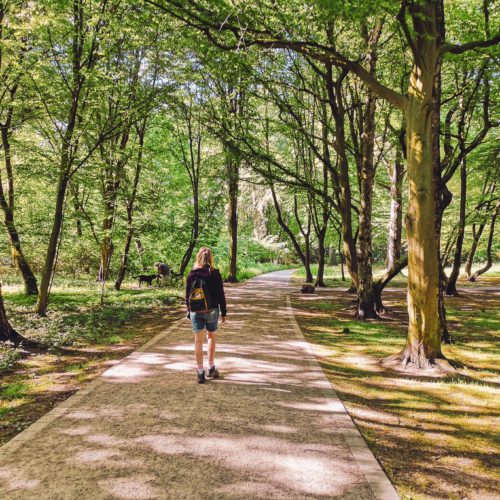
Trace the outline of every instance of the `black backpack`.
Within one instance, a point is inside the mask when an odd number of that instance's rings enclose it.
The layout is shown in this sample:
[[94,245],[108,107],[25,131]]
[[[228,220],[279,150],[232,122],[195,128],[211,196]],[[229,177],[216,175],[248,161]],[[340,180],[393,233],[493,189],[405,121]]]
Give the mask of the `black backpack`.
[[214,308],[213,302],[209,292],[207,283],[204,279],[200,277],[196,277],[191,285],[191,289],[189,295],[189,310],[193,312],[206,312]]

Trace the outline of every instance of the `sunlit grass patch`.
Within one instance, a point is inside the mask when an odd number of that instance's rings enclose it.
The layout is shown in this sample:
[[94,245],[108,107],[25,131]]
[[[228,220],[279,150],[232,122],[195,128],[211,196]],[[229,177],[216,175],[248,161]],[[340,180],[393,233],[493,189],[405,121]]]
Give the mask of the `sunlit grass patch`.
[[104,297],[104,305],[100,304],[100,289],[94,282],[80,282],[76,284],[63,283],[53,287],[49,303],[48,317],[40,318],[34,312],[36,297],[25,296],[20,287],[5,294],[5,301],[11,321],[16,328],[26,336],[37,340],[53,349],[59,349],[66,346],[93,344],[112,345],[132,336],[133,332],[122,333],[123,327],[139,316],[167,308],[177,308],[182,296],[182,290],[173,288],[137,289],[124,289],[118,292],[109,286]]
[[9,401],[17,399],[20,399],[24,398],[29,390],[29,386],[22,382],[16,382],[9,384],[2,388],[0,394],[1,398]]
[[3,386],[8,388],[6,395],[0,393],[0,417],[4,417],[0,426],[0,444],[6,441],[87,382],[103,372],[109,365],[108,360],[121,358],[167,326],[171,320],[180,316],[183,290],[179,288],[138,288],[136,284],[126,283],[119,293],[109,283],[106,288],[103,302],[101,306],[100,285],[89,279],[56,278],[50,298],[47,317],[40,318],[34,313],[36,297],[25,296],[18,279],[3,288],[5,304],[11,322],[18,331],[27,337],[38,341],[45,347],[39,354],[22,355],[8,346],[0,346],[0,372],[2,372]]
[[[479,276],[476,282],[469,282],[462,273],[457,283],[458,289],[476,287],[491,286],[496,284],[494,280],[500,277],[500,263],[495,263],[489,271],[483,275]],[[342,280],[342,274],[340,265],[325,266],[324,277],[326,287],[335,287],[348,288],[351,284],[346,265],[344,269],[344,276],[345,280]],[[388,286],[398,288],[403,288],[407,286],[407,269],[403,269],[398,275],[391,280]],[[374,265],[373,270],[373,275],[375,281],[381,277],[386,271],[383,265]],[[297,283],[304,281],[306,276],[303,266],[294,275],[295,279]],[[312,264],[310,269],[316,278],[318,268],[317,264]],[[451,268],[446,268],[447,275],[450,274]],[[481,263],[473,267],[481,267]]]
[[[340,291],[317,293],[314,300],[295,293],[293,300],[298,320],[307,340],[316,346],[321,365],[371,448],[396,486],[403,499],[436,498],[493,498],[500,490],[500,481],[494,470],[500,450],[498,431],[500,420],[500,385],[498,321],[498,301],[490,296],[475,295],[474,302],[465,296],[449,300],[448,315],[453,345],[443,346],[444,354],[459,365],[455,375],[441,378],[414,377],[388,371],[380,365],[380,360],[401,350],[406,338],[404,290],[389,293],[391,302],[397,305],[394,318],[381,321],[358,321],[353,318],[354,311],[346,309],[353,297]],[[350,333],[341,333],[346,326]]]

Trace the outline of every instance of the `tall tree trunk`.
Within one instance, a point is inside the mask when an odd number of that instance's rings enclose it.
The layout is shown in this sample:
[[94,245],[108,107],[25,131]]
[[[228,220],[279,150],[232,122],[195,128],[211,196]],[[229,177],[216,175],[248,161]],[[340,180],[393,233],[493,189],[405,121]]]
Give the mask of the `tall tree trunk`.
[[404,170],[402,160],[402,151],[398,148],[395,161],[390,173],[391,182],[390,191],[391,196],[389,229],[388,234],[388,242],[386,264],[386,269],[391,270],[398,263],[401,257],[402,220],[402,203],[403,199],[402,192],[402,183],[404,175]]
[[[374,162],[375,128],[376,94],[368,88],[362,122],[361,139],[361,148],[362,152],[360,174],[360,199],[361,203],[359,215],[359,233],[358,237],[359,245],[358,263],[357,306],[356,316],[360,319],[375,319],[379,317],[376,311],[375,300],[375,293],[373,281],[372,257],[372,211],[373,189],[376,166]],[[379,20],[370,34],[365,33],[365,38],[367,45],[367,53],[368,71],[371,75],[375,75],[377,56],[377,45],[381,32],[382,26]]]
[[443,0],[431,0],[428,4],[427,9],[431,9],[434,16],[431,20],[431,29],[436,51],[432,93],[432,112],[431,117],[432,141],[432,161],[433,169],[435,206],[436,214],[434,220],[435,236],[437,245],[439,273],[439,283],[438,306],[441,340],[447,343],[451,343],[447,324],[444,297],[444,293],[446,285],[446,278],[441,251],[441,232],[443,215],[445,210],[452,201],[452,194],[449,190],[442,175],[441,150],[440,144],[441,130],[441,104],[442,82],[441,72],[442,64],[442,56],[438,53],[445,41],[445,31],[444,4]]
[[430,0],[422,4],[412,4],[412,17],[417,36],[414,49],[415,59],[410,78],[406,116],[406,133],[408,164],[409,204],[406,219],[406,228],[408,244],[408,302],[409,324],[406,346],[402,354],[403,365],[411,364],[418,368],[433,367],[437,358],[443,358],[441,347],[440,283],[439,249],[435,223],[437,215],[436,198],[436,186],[434,181],[433,140],[433,94],[434,81],[438,55],[435,1]]
[[325,244],[326,230],[325,226],[324,231],[320,231],[317,235],[318,241],[318,269],[315,284],[315,286],[320,287],[325,287],[324,279],[324,275],[326,258],[326,249]]
[[37,281],[23,253],[21,243],[15,222],[14,213],[14,204],[15,200],[14,191],[14,181],[9,136],[9,130],[12,113],[9,109],[9,116],[5,124],[1,125],[2,148],[3,148],[5,168],[7,176],[8,195],[6,199],[0,175],[0,206],[4,214],[4,223],[10,240],[11,252],[13,260],[21,274],[23,281],[26,295],[38,295],[38,290]]
[[461,166],[460,175],[460,205],[459,214],[458,233],[456,241],[453,264],[452,270],[448,279],[446,287],[446,295],[459,296],[456,286],[457,280],[459,276],[462,256],[462,251],[465,231],[466,213],[467,174],[466,163],[466,157],[464,156]]
[[[54,270],[56,256],[63,222],[64,212],[65,198],[68,185],[67,171],[64,167],[63,173],[60,176],[57,193],[55,210],[51,233],[49,239],[45,261],[36,308],[37,315],[45,316],[48,304],[49,292]],[[66,165],[67,158],[64,154],[63,159],[63,165]]]
[[342,95],[342,84],[346,74],[344,72],[339,79],[334,82],[333,77],[333,69],[331,64],[326,64],[326,85],[329,105],[335,124],[335,134],[334,147],[338,157],[338,165],[339,169],[338,173],[339,195],[339,207],[341,222],[341,230],[344,260],[353,283],[357,288],[358,280],[358,264],[355,239],[353,235],[352,216],[351,212],[352,206],[352,200],[349,175],[349,163],[347,155],[347,148],[345,138],[345,110]]
[[132,223],[132,211],[127,208],[127,218],[128,226],[124,249],[122,254],[120,266],[117,277],[114,287],[118,292],[121,288],[121,286],[128,270],[128,261],[130,248],[133,237],[133,233],[134,229]]
[[[65,131],[62,139],[56,202],[52,225],[38,297],[36,308],[37,313],[41,316],[45,316],[48,304],[49,293],[54,271],[55,263],[63,221],[66,195],[77,145],[73,143],[75,130],[82,113],[83,88],[86,77],[82,75],[82,64],[84,45],[83,41],[85,37],[84,18],[84,12],[82,4],[75,0],[72,6],[72,26],[73,30],[71,44],[71,86],[70,101]],[[96,46],[92,46],[88,56],[87,70],[90,70],[94,60],[93,56]]]
[[372,204],[375,169],[373,162],[375,103],[375,97],[372,92],[368,92],[369,96],[366,105],[364,120],[363,147],[363,153],[360,184],[360,195],[361,205],[359,215],[359,231],[358,240],[359,244],[358,263],[357,306],[356,316],[360,319],[373,319],[378,317],[375,307],[375,297],[373,283],[372,256]]
[[338,252],[340,261],[341,273],[341,281],[346,281],[345,271],[344,269],[345,257],[342,251],[342,246],[341,231],[339,228],[338,241]]
[[497,217],[500,205],[500,202],[497,202],[491,221],[487,247],[487,260],[484,266],[475,272],[469,279],[469,281],[474,282],[477,278],[479,276],[483,274],[489,270],[492,266],[492,247],[494,235],[496,219]]
[[305,229],[303,226],[299,215],[298,206],[298,202],[296,194],[294,197],[294,215],[300,231],[304,239],[304,265],[306,272],[306,282],[311,284],[314,280],[311,269],[311,226],[312,220],[310,202],[307,211],[307,223]]
[[229,273],[226,281],[233,283],[237,282],[237,257],[238,235],[238,201],[239,179],[239,162],[233,158],[229,158],[227,167],[228,169],[229,206],[229,226],[228,224],[230,244],[229,245]]
[[128,261],[130,248],[134,233],[133,220],[133,212],[139,184],[140,176],[142,169],[142,161],[144,142],[146,127],[146,120],[144,120],[141,125],[137,127],[137,131],[139,140],[136,164],[134,178],[131,195],[127,202],[127,234],[123,253],[121,258],[121,262],[117,278],[115,284],[115,289],[119,291],[128,270]]

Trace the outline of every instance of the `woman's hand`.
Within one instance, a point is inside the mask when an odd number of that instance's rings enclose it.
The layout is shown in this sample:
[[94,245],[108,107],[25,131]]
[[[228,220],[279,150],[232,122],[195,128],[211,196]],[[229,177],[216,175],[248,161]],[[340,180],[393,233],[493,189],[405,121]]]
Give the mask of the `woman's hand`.
[[227,323],[226,322],[226,316],[221,316],[221,321],[220,319],[221,324]]

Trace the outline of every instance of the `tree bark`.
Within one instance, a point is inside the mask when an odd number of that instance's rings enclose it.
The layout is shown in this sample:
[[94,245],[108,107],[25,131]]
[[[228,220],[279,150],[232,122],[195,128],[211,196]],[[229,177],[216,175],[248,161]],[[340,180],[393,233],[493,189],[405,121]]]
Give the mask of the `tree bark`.
[[339,79],[334,82],[333,77],[332,64],[326,63],[326,85],[329,105],[335,124],[335,139],[333,145],[338,157],[338,164],[339,170],[338,174],[339,194],[339,207],[341,222],[341,231],[344,261],[350,276],[356,287],[358,282],[358,264],[355,240],[353,236],[352,219],[351,208],[352,210],[352,199],[349,175],[349,163],[347,155],[347,149],[345,137],[345,109],[341,89],[346,73],[343,73]]
[[[63,172],[60,176],[58,187],[54,217],[45,260],[36,308],[37,315],[45,316],[47,310],[50,286],[52,280],[55,262],[64,215],[65,196],[67,191],[68,181],[65,168]],[[63,156],[63,162],[67,161],[66,156]]]
[[462,251],[465,231],[466,213],[467,176],[466,157],[464,157],[462,161],[460,173],[460,205],[459,214],[458,233],[456,241],[453,264],[452,270],[447,281],[446,290],[446,295],[459,296],[456,286],[457,281],[459,276],[462,257]]
[[115,282],[115,289],[119,291],[128,270],[128,261],[130,248],[134,233],[133,220],[133,212],[139,184],[140,176],[142,169],[142,161],[144,142],[146,127],[146,121],[144,120],[141,125],[137,127],[137,131],[139,140],[136,165],[132,187],[132,191],[128,200],[127,201],[127,234],[124,249],[122,256],[117,278]]
[[402,221],[402,203],[403,199],[402,192],[402,183],[404,175],[404,170],[402,160],[402,151],[398,148],[395,161],[390,173],[391,182],[390,191],[391,196],[389,228],[388,235],[388,242],[386,264],[386,269],[393,269],[395,265],[399,262],[401,255]]
[[4,214],[4,223],[10,240],[11,252],[13,260],[21,274],[23,281],[26,295],[38,295],[38,290],[37,281],[24,255],[22,248],[20,239],[15,222],[14,211],[15,196],[14,193],[14,180],[9,135],[9,131],[12,115],[12,111],[10,108],[6,122],[0,125],[5,167],[7,178],[8,193],[6,198],[0,174],[0,206]]
[[312,219],[311,210],[312,212],[311,202],[309,201],[307,209],[307,221],[305,229],[300,218],[298,207],[298,202],[297,197],[298,196],[294,195],[294,215],[300,231],[304,239],[304,265],[306,272],[306,282],[311,284],[314,280],[311,269],[311,227]]
[[408,242],[408,302],[409,324],[406,346],[402,354],[403,365],[411,364],[417,368],[428,368],[434,366],[436,359],[443,358],[441,346],[440,283],[439,243],[436,232],[436,220],[438,213],[436,202],[437,195],[434,174],[434,161],[433,134],[438,133],[433,128],[433,93],[438,56],[437,40],[438,36],[436,1],[431,0],[421,4],[412,4],[412,18],[417,37],[415,41],[415,57],[410,79],[406,117],[406,138],[408,162],[409,204],[405,222]]
[[324,234],[322,231],[318,238],[318,269],[315,284],[315,286],[320,287],[325,287],[324,277],[326,254],[325,242],[326,230]]
[[[54,215],[37,302],[36,311],[40,316],[45,316],[48,304],[49,293],[54,271],[55,263],[63,221],[66,193],[74,165],[74,160],[78,143],[74,140],[75,130],[80,124],[85,100],[84,87],[87,76],[83,71],[84,65],[83,61],[84,57],[85,41],[86,34],[84,10],[82,3],[74,0],[72,4],[72,21],[71,56],[71,75],[67,77],[71,84],[67,114],[66,126],[62,137],[59,164],[59,173],[55,208]],[[91,70],[95,61],[94,55],[97,48],[97,44],[92,44],[87,55],[85,66],[86,70]],[[99,22],[96,31],[102,26]],[[104,14],[105,6],[100,13]]]
[[0,284],[0,342],[9,342],[17,347],[21,346],[29,348],[38,346],[36,343],[27,339],[18,333],[11,325],[8,319],[4,304],[1,287]]
[[374,284],[375,294],[376,308],[378,313],[386,311],[385,307],[382,300],[382,293],[384,289],[394,277],[398,275],[408,264],[408,258],[405,258],[400,261],[395,263],[392,268],[387,270],[381,278]]
[[237,259],[238,237],[238,202],[239,180],[239,162],[234,158],[229,158],[227,166],[228,170],[229,209],[229,223],[228,227],[229,231],[229,273],[226,281],[233,283],[237,282]]
[[484,266],[475,272],[468,280],[472,282],[476,281],[477,277],[483,274],[489,270],[492,266],[492,247],[496,220],[500,206],[500,202],[497,202],[491,221],[487,247],[487,260]]
[[[374,160],[375,130],[375,117],[377,96],[369,87],[366,91],[366,96],[361,124],[361,161],[359,171],[360,201],[358,243],[359,247],[358,262],[357,305],[356,316],[360,319],[379,319],[376,310],[372,263],[373,263],[372,246],[372,210],[373,190],[376,167]],[[370,35],[365,29],[365,39],[367,46],[367,53],[368,71],[370,75],[375,76],[377,57],[377,46],[382,27],[378,20]]]

